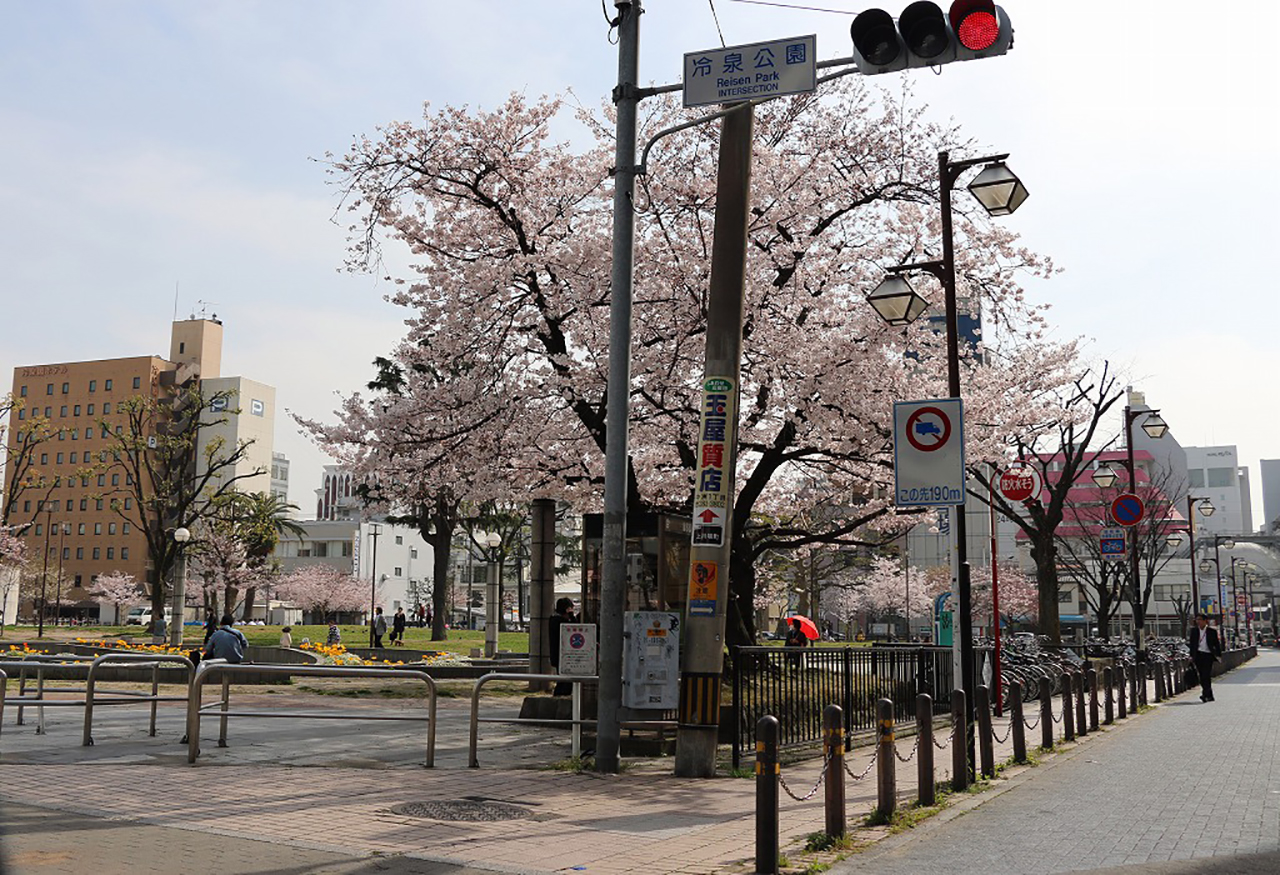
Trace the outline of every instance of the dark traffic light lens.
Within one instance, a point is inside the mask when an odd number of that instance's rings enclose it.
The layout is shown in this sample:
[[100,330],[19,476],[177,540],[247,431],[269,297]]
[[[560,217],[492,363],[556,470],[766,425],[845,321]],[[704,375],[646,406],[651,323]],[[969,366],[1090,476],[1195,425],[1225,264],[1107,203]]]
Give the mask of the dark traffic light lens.
[[900,50],[896,31],[892,17],[884,10],[872,9],[859,14],[851,24],[851,35],[854,46],[866,61],[877,66],[887,65],[896,59]]
[[948,48],[950,42],[943,13],[935,3],[924,1],[910,4],[900,16],[899,25],[903,38],[911,52],[920,57],[927,58],[935,57]]
[[974,11],[964,17],[957,28],[957,37],[962,46],[969,50],[978,51],[991,47],[998,39],[1000,32],[999,21],[994,13],[986,11]]

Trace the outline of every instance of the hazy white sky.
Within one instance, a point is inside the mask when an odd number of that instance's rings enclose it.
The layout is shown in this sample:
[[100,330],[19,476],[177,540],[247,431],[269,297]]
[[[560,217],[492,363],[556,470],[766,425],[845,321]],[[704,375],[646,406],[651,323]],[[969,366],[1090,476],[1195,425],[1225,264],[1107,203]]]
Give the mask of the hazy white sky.
[[[616,77],[616,57],[598,0],[302,0],[37,3],[0,0],[0,258],[6,319],[0,347],[0,375],[19,365],[166,352],[176,284],[183,317],[205,300],[225,323],[224,370],[276,385],[280,407],[319,417],[371,376],[370,361],[399,338],[401,317],[375,279],[341,273],[345,235],[332,221],[337,196],[314,159],[389,120],[420,117],[422,102],[493,107],[514,89],[533,95],[572,90],[585,105],[606,99]],[[1060,335],[1093,337],[1092,352],[1122,365],[1185,445],[1237,444],[1254,477],[1255,521],[1261,521],[1258,458],[1280,458],[1280,416],[1273,407],[1280,364],[1275,276],[1264,265],[1280,247],[1280,178],[1275,169],[1280,70],[1269,52],[1248,50],[1247,34],[1280,31],[1280,5],[1270,0],[1223,0],[1193,32],[1192,15],[1207,16],[1205,4],[1167,0],[1117,0],[1088,8],[1039,0],[1006,0],[1017,33],[1014,51],[1002,58],[877,77],[889,89],[909,85],[937,119],[954,119],[984,147],[1009,153],[1032,198],[1009,222],[1033,249],[1052,255],[1065,272],[1032,290],[1051,304]],[[840,14],[714,0],[725,39],[733,44],[816,32],[821,58],[850,55],[848,24],[863,2],[811,0]],[[642,27],[642,79],[658,83],[678,81],[682,52],[720,45],[708,0],[648,0]],[[293,460],[291,498],[310,514],[323,457],[280,418],[275,445]]]

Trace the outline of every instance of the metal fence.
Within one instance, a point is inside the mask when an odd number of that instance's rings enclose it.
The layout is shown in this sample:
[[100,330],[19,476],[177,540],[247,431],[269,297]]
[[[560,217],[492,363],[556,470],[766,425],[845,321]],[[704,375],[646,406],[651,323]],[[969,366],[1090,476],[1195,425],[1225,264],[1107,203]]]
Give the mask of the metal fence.
[[[773,715],[780,721],[780,745],[784,747],[816,743],[822,739],[822,713],[828,703],[842,706],[846,745],[855,732],[872,730],[876,725],[876,701],[883,698],[893,700],[895,722],[914,721],[916,694],[927,693],[933,697],[935,714],[944,715],[950,712],[950,692],[953,688],[952,648],[917,645],[863,647],[742,647],[733,649],[731,748],[734,768],[739,767],[743,750],[754,749],[756,724],[764,715]],[[980,670],[987,653],[981,647],[976,655]]]

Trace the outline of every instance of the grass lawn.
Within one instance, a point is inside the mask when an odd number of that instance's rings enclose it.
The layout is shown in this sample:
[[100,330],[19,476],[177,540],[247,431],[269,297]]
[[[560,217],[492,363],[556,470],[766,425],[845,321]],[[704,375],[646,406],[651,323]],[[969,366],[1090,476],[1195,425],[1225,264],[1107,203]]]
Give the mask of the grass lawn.
[[[140,626],[102,626],[58,627],[46,625],[44,639],[37,638],[35,626],[5,626],[0,650],[10,643],[45,640],[72,641],[76,638],[96,640],[106,637],[148,641],[149,637]],[[468,656],[473,648],[484,649],[484,631],[448,630],[448,640],[432,642],[430,629],[411,627],[405,630],[405,648],[446,651]],[[251,644],[274,645],[279,643],[281,626],[238,626]],[[312,642],[325,643],[329,627],[318,625],[294,625],[291,633],[294,646],[309,638]],[[370,643],[368,626],[340,625],[342,643],[349,647],[367,647]],[[528,652],[528,634],[524,632],[500,632],[498,642],[499,650],[523,653]],[[187,626],[185,636],[186,641],[203,639],[203,628]]]

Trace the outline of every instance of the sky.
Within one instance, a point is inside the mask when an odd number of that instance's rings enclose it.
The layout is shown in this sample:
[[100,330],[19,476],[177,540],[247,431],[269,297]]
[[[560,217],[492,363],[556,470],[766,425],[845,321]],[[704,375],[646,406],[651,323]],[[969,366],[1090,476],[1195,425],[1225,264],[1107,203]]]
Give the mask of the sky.
[[[376,277],[342,272],[345,242],[336,192],[319,160],[389,121],[421,118],[423,103],[493,108],[514,91],[533,97],[570,91],[586,106],[606,101],[616,80],[617,58],[599,0],[237,0],[36,3],[0,0],[0,286],[6,317],[0,339],[0,375],[20,365],[166,353],[176,295],[178,316],[216,313],[225,325],[223,372],[273,384],[280,409],[332,420],[339,396],[360,389],[401,334],[404,313],[384,300],[389,287]],[[1280,72],[1269,52],[1249,51],[1243,28],[1263,34],[1280,30],[1280,5],[1270,0],[1223,0],[1215,5],[1167,0],[1119,0],[1086,8],[1041,0],[1006,0],[1016,42],[1006,57],[878,76],[875,84],[898,93],[907,87],[937,121],[953,120],[983,148],[1005,153],[1032,196],[1006,223],[1032,248],[1053,257],[1062,273],[1028,287],[1034,299],[1049,303],[1058,338],[1089,337],[1089,355],[1112,361],[1163,415],[1182,445],[1236,444],[1252,478],[1255,526],[1262,519],[1258,459],[1280,457],[1280,414],[1272,406],[1280,360],[1275,282],[1264,259],[1280,250],[1280,176],[1274,166]],[[683,52],[772,39],[816,33],[819,58],[850,56],[849,25],[864,3],[847,0],[776,0],[821,11],[728,0],[646,0],[641,33],[641,80],[657,84],[678,83]],[[281,414],[274,447],[292,460],[290,498],[309,515],[325,458]],[[1217,35],[1196,40],[1197,26]]]

